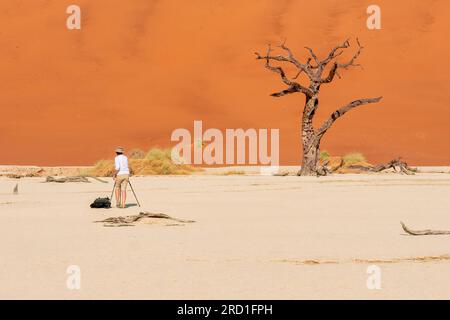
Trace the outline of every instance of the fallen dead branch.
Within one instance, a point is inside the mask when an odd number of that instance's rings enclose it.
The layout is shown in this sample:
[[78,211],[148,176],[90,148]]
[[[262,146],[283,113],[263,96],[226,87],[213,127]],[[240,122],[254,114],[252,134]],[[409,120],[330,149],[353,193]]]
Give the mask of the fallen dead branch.
[[97,223],[104,223],[104,226],[115,226],[119,227],[124,226],[133,226],[139,221],[143,219],[165,219],[175,221],[181,223],[192,223],[196,221],[191,220],[187,220],[175,218],[170,216],[166,214],[160,213],[142,212],[138,215],[122,216],[116,217],[112,217],[99,221],[94,221]]
[[99,182],[104,183],[108,183],[108,181],[103,180],[97,177],[91,176],[85,176],[91,178]]
[[55,178],[51,176],[47,176],[45,181],[46,183],[51,182],[61,183],[72,182],[77,182],[90,183],[90,182],[87,178],[82,176],[76,177],[69,177]]
[[29,178],[38,177],[40,177],[41,176],[40,171],[39,172],[23,174],[16,174],[14,173],[4,175],[8,178],[13,179]]
[[393,168],[395,172],[397,172],[409,175],[415,174],[417,171],[417,169],[409,167],[407,163],[403,161],[399,158],[392,160],[385,164],[381,164],[376,166],[372,169],[372,171],[377,172],[379,172]]
[[273,176],[288,176],[289,174],[289,172],[283,172],[279,173],[274,173]]
[[400,222],[404,231],[409,234],[412,235],[416,236],[423,235],[450,235],[450,231],[436,230],[432,230],[428,229],[424,230],[412,230],[407,227],[403,222]]
[[341,260],[337,259],[326,260],[318,259],[289,259],[271,260],[274,262],[284,263],[288,263],[296,265],[311,265],[334,264],[386,264],[409,263],[420,263],[437,262],[450,261],[450,255],[444,254],[445,255],[431,256],[403,257],[396,257],[388,259],[376,258],[354,258]]
[[[375,166],[367,166],[355,164],[356,165],[350,165],[344,168],[342,163],[338,169],[342,168],[346,169],[362,171],[369,172],[376,172],[374,173],[382,172],[386,170],[393,169],[397,173],[409,175],[414,175],[418,169],[409,167],[407,163],[403,161],[399,158],[397,158],[386,163]],[[331,172],[328,169],[326,173]]]
[[23,175],[15,174],[7,174],[6,177],[12,179],[19,179],[24,177]]

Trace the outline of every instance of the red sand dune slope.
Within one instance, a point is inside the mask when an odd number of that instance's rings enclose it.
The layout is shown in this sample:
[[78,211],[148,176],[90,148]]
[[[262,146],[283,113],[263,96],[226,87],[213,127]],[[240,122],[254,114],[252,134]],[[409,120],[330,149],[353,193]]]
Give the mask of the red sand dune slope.
[[[384,95],[383,102],[353,111],[340,120],[324,139],[323,148],[335,154],[359,150],[372,162],[384,161],[400,155],[413,164],[434,165],[450,163],[450,123],[449,68],[450,1],[444,0],[422,0],[375,1],[382,8],[382,30],[372,32],[366,28],[366,9],[373,1],[350,0],[282,1],[192,0],[188,1],[168,0],[151,1],[95,0],[58,1],[47,0],[23,1],[14,0],[0,2],[0,64],[2,117],[0,127],[1,164],[75,165],[88,164],[99,158],[108,156],[115,145],[147,148],[152,145],[169,146],[171,130],[181,127],[191,128],[194,120],[203,120],[205,127],[228,128],[280,128],[281,142],[281,162],[286,165],[300,162],[299,115],[304,97],[297,95],[276,99],[268,95],[284,87],[276,77],[263,68],[262,62],[254,59],[253,51],[264,51],[268,42],[279,43],[284,37],[300,59],[306,56],[305,45],[312,47],[322,56],[333,46],[347,37],[359,37],[365,48],[360,60],[365,70],[353,69],[342,73],[343,78],[323,88],[318,119],[322,120],[339,106],[356,98]],[[82,12],[82,30],[70,31],[65,28],[66,7],[73,3],[80,5]]]

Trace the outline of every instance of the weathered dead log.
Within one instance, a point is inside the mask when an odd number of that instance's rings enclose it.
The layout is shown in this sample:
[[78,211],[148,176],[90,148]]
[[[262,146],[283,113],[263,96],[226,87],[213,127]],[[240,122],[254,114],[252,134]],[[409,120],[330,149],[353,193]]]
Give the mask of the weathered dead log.
[[134,224],[142,219],[146,218],[161,219],[165,219],[174,221],[182,223],[192,223],[196,221],[190,220],[178,219],[162,213],[140,212],[140,215],[121,216],[117,217],[112,217],[99,221],[94,221],[97,223],[103,223],[107,226],[133,226]]
[[40,174],[36,173],[29,173],[27,174],[7,174],[6,177],[12,179],[31,178],[29,177],[40,177]]
[[341,157],[331,157],[322,162],[324,163],[322,165],[326,170],[328,174],[329,174],[333,173],[341,168],[344,164],[343,158]]
[[192,220],[188,220],[176,218],[170,216],[166,214],[160,213],[141,212],[140,211],[139,217],[142,218],[142,216],[148,218],[156,218],[167,219],[183,223],[192,223],[196,221]]
[[355,165],[351,165],[346,168],[351,169],[355,169],[363,171],[372,172],[381,172],[389,169],[393,169],[394,171],[398,173],[410,175],[414,175],[417,171],[417,170],[418,169],[409,167],[406,162],[400,160],[400,158],[399,158],[392,160],[384,164],[380,164],[376,166],[370,166]]
[[325,176],[331,173],[331,172],[328,168],[328,167],[324,165],[325,166],[317,166],[316,169],[316,175],[319,176]]
[[77,182],[90,183],[90,182],[87,178],[82,176],[74,177],[69,177],[55,178],[51,176],[47,176],[45,182],[53,182],[60,183],[73,182]]
[[97,177],[91,176],[81,176],[69,177],[55,178],[51,176],[47,176],[45,182],[55,182],[59,183],[72,182],[82,182],[89,183],[91,182],[87,179],[90,178],[91,178],[98,181],[102,183],[108,183],[108,181],[103,180]]
[[288,176],[289,174],[289,172],[283,172],[279,173],[274,173],[273,176]]
[[12,179],[19,179],[24,177],[23,175],[15,174],[7,174],[6,177]]
[[33,172],[17,173],[9,173],[5,175],[8,178],[15,179],[28,178],[37,177],[41,177],[44,171],[43,169],[39,169],[39,170]]
[[395,170],[393,171],[410,175],[415,173],[416,171],[417,173],[417,169],[409,167],[406,162],[403,161],[399,158],[392,160],[385,164],[381,164],[376,166],[371,170],[375,172],[380,172],[391,168]]
[[436,230],[432,230],[428,229],[424,230],[412,230],[407,227],[403,222],[400,222],[404,231],[409,234],[412,235],[416,236],[425,235],[450,235],[450,231]]

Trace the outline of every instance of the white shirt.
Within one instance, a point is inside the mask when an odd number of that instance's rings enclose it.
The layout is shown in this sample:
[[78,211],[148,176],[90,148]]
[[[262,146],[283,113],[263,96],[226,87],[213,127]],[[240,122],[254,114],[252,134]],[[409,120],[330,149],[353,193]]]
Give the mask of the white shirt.
[[115,157],[115,169],[118,170],[119,170],[118,175],[129,174],[130,174],[128,163],[128,158],[124,155],[122,154]]

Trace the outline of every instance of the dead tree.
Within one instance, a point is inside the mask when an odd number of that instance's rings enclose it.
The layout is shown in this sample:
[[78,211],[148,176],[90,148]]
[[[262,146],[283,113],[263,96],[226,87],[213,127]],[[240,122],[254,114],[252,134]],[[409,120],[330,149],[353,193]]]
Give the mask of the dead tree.
[[[274,55],[270,43],[266,54],[262,55],[255,53],[258,59],[266,61],[265,66],[267,69],[278,74],[287,88],[279,92],[270,95],[274,97],[281,97],[289,94],[298,93],[304,94],[306,98],[303,110],[301,126],[302,130],[301,134],[303,151],[301,169],[297,174],[308,176],[325,174],[327,171],[319,167],[320,142],[327,130],[330,129],[336,120],[352,109],[367,104],[379,102],[383,97],[360,99],[351,102],[333,112],[327,120],[317,129],[313,127],[313,119],[319,106],[319,94],[321,86],[332,82],[337,75],[340,78],[339,70],[361,65],[355,63],[363,48],[357,38],[358,51],[348,61],[341,63],[336,60],[343,53],[345,49],[350,47],[350,42],[347,40],[341,44],[332,49],[326,58],[321,61],[311,48],[305,47],[310,55],[305,63],[299,62],[294,56],[292,52],[284,43],[278,46],[285,54]],[[297,69],[297,74],[290,79],[281,66],[274,66],[270,64],[273,61],[290,64]],[[306,75],[309,81],[309,85],[303,85],[295,81],[302,73]],[[324,73],[326,69],[329,71],[326,75]]]

